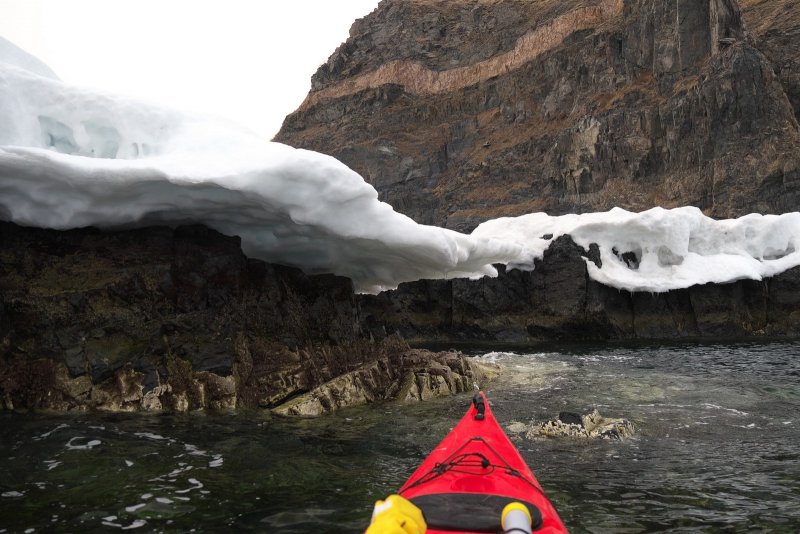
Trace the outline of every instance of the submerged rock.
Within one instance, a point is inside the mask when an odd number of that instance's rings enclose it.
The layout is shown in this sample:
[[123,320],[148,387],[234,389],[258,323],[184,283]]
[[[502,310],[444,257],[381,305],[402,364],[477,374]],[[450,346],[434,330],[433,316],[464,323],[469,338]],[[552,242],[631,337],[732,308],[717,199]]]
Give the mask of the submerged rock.
[[599,439],[619,440],[631,436],[635,431],[635,426],[631,421],[621,418],[611,418],[603,416],[595,409],[589,414],[581,415],[570,412],[562,412],[557,419],[534,425],[526,431],[526,438],[533,439],[541,437],[601,438]]

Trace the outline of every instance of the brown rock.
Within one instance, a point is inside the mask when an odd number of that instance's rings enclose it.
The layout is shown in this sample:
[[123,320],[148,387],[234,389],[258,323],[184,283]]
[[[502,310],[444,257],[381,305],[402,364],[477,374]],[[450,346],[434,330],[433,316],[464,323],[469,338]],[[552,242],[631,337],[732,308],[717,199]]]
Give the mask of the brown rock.
[[350,37],[312,77],[312,90],[298,110],[287,117],[275,140],[333,155],[363,175],[393,207],[419,221],[467,231],[489,218],[541,211],[557,214],[606,210],[618,206],[637,211],[656,206],[696,205],[714,217],[736,217],[753,211],[779,213],[795,210],[800,198],[800,133],[795,115],[800,101],[800,55],[794,34],[800,31],[800,4],[786,0],[742,0],[743,12],[735,0],[676,2],[645,0],[446,2],[386,0],[370,15],[353,24]]
[[596,409],[589,413],[578,417],[576,422],[570,421],[566,422],[561,418],[531,426],[526,433],[526,438],[533,439],[541,437],[596,438],[610,440],[620,440],[635,434],[635,425],[629,420],[621,418],[611,418],[603,416]]
[[784,88],[786,94],[795,111],[795,116],[800,120],[800,10],[795,0],[739,0],[744,21],[757,49],[767,57]]

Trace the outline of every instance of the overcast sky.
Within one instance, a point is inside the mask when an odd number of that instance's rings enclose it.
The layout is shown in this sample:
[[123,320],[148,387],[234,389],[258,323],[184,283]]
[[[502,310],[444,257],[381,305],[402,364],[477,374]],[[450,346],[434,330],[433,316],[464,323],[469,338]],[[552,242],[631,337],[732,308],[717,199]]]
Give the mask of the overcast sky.
[[300,104],[310,88],[310,76],[347,37],[351,23],[375,9],[377,0],[0,0],[0,34],[48,64],[63,81],[136,97],[194,111],[202,111],[229,117],[270,138],[278,131],[284,117]]

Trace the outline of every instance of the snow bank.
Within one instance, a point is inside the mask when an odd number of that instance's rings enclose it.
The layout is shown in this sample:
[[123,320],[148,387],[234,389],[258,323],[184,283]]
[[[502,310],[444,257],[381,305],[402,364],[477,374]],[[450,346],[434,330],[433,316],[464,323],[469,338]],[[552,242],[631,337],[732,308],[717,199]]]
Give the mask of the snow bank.
[[4,63],[0,66],[0,218],[20,224],[59,229],[91,226],[106,228],[201,222],[224,233],[241,236],[244,250],[251,257],[302,267],[311,272],[332,272],[352,278],[358,290],[375,292],[408,280],[454,276],[477,277],[496,273],[491,264],[516,259],[521,247],[489,238],[475,238],[441,228],[419,225],[378,200],[376,190],[342,163],[328,156],[266,141],[231,123],[209,117],[189,117],[177,112],[72,87]]
[[245,253],[254,258],[301,267],[309,272],[331,272],[352,278],[359,291],[374,292],[420,278],[495,276],[494,262],[530,269],[555,237],[568,233],[583,247],[599,244],[603,268],[588,263],[590,275],[601,283],[634,291],[663,291],[697,284],[769,276],[800,264],[800,213],[777,216],[752,215],[731,221],[712,221],[695,208],[655,209],[637,215],[618,209],[605,213],[556,217],[539,214],[488,221],[469,235],[415,223],[378,200],[377,192],[356,173],[332,157],[265,141],[229,122],[206,117],[192,117],[155,106],[67,86],[15,52],[11,62],[3,55],[9,48],[0,46],[0,219],[24,225],[61,229],[91,226],[110,228],[200,222],[229,235],[240,235]]

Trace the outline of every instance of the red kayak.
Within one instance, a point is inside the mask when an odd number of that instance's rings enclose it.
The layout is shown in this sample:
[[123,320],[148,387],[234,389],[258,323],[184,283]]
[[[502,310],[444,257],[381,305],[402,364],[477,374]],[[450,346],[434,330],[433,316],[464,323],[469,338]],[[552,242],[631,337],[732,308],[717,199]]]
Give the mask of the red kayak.
[[483,392],[474,396],[472,405],[461,420],[416,470],[398,493],[412,502],[423,511],[428,527],[427,534],[448,533],[478,534],[503,532],[500,516],[506,504],[516,501],[526,505],[533,521],[533,533],[567,533],[566,529],[553,505],[545,495],[540,485],[493,415]]

